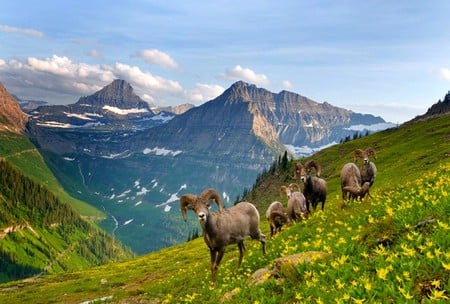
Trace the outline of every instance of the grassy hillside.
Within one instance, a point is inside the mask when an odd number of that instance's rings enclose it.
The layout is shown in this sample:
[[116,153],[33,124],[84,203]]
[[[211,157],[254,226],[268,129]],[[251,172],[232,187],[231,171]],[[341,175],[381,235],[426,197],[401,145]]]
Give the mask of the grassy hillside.
[[45,273],[57,273],[76,270],[133,257],[132,253],[125,249],[108,234],[100,229],[92,223],[85,220],[69,205],[61,201],[44,186],[23,175],[21,171],[13,167],[5,159],[0,159],[0,282],[3,282]]
[[[0,302],[17,303],[79,303],[92,300],[111,303],[440,303],[450,299],[450,188],[450,116],[445,116],[432,120],[404,126],[331,147],[313,155],[323,166],[323,176],[328,182],[328,197],[324,212],[317,211],[308,219],[284,229],[281,233],[267,240],[267,254],[263,257],[258,241],[246,241],[247,250],[241,269],[236,270],[237,246],[229,246],[219,270],[217,286],[210,286],[209,253],[201,238],[122,263],[115,263],[82,271],[43,277],[0,285]],[[371,192],[372,198],[363,202],[353,202],[343,205],[340,198],[339,171],[344,164],[352,160],[351,152],[356,148],[363,148],[376,147],[378,174]],[[246,198],[257,205],[262,215],[272,200],[286,201],[278,194],[279,186],[292,182],[293,161],[286,170],[280,167],[261,176]],[[294,254],[308,252],[312,259],[310,263],[285,264],[275,276],[263,275],[261,284],[248,284],[252,274],[260,268],[271,268],[275,259]],[[262,231],[269,235],[267,222],[262,218]]]
[[66,202],[76,209],[83,217],[88,217],[94,219],[100,219],[105,217],[104,213],[90,205],[82,201],[78,200],[67,194],[47,166],[35,146],[24,136],[15,133],[5,132],[0,132],[0,158],[3,158],[15,166],[28,176],[38,183],[41,184],[49,189],[62,201]]

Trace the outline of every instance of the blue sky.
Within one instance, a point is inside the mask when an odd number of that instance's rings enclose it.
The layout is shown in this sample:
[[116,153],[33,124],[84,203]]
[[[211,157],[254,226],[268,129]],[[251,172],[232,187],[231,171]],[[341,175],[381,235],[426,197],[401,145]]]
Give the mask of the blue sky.
[[152,103],[161,106],[189,103],[199,105],[218,96],[235,81],[243,80],[274,92],[288,90],[320,102],[326,102],[358,112],[374,114],[394,123],[403,122],[423,113],[450,90],[450,1],[359,1],[305,1],[301,0],[283,1],[195,1],[170,0],[166,1],[32,1],[16,0],[3,2],[0,12],[0,80],[9,91],[24,99],[45,100],[53,104],[75,103],[80,97],[92,94],[117,78],[128,80],[139,96]]

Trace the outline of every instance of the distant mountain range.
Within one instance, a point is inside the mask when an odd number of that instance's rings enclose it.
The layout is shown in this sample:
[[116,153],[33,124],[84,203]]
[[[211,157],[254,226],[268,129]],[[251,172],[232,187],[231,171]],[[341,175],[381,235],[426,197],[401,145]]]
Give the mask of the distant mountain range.
[[387,123],[380,117],[357,113],[325,103],[319,103],[297,94],[285,91],[274,93],[241,81],[235,83],[220,96],[197,107],[193,107],[179,115],[170,112],[153,110],[133,92],[131,85],[122,80],[115,80],[109,85],[90,96],[80,98],[75,104],[60,106],[41,106],[29,112],[30,117],[27,126],[27,134],[40,150],[54,173],[69,192],[76,197],[92,204],[110,214],[110,220],[103,223],[103,227],[118,237],[138,253],[147,252],[182,241],[187,237],[185,225],[182,230],[179,216],[170,209],[184,192],[198,193],[206,187],[216,187],[224,196],[227,204],[232,204],[235,198],[252,185],[258,175],[287,150],[292,154],[310,153],[315,149],[338,142],[345,137],[375,126],[386,128],[393,125]]

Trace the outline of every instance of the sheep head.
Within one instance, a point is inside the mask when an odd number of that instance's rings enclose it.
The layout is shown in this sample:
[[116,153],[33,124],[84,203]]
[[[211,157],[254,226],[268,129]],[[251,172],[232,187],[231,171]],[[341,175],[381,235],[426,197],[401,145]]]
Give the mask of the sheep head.
[[283,185],[280,188],[280,194],[281,196],[285,195],[289,198],[291,194],[291,189],[290,191],[289,187],[287,187]]
[[374,148],[369,147],[369,148],[364,149],[366,150],[358,149],[354,150],[353,154],[354,162],[356,163],[359,157],[360,158],[361,158],[365,164],[369,162],[369,156],[373,156],[375,160],[376,158],[376,152]]
[[321,171],[321,167],[317,161],[315,160],[308,160],[304,165],[301,163],[297,163],[295,167],[295,175],[296,177],[300,177],[301,182],[305,182],[308,176],[310,176],[313,170],[314,169],[316,173],[317,177],[320,177]]
[[211,188],[207,188],[198,196],[191,194],[184,194],[180,199],[180,207],[183,218],[186,222],[187,218],[187,209],[193,210],[197,215],[199,222],[205,222],[208,214],[209,214],[209,208],[211,205],[211,201],[214,199],[217,205],[218,205],[219,211],[223,211],[223,205],[220,196],[216,190]]

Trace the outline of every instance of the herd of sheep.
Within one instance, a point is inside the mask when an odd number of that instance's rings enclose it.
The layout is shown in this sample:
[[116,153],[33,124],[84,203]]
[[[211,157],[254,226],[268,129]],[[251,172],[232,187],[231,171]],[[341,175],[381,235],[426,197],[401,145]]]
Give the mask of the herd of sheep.
[[[212,282],[215,283],[217,271],[227,246],[231,244],[237,244],[239,251],[238,269],[241,264],[245,250],[244,240],[249,236],[261,242],[263,254],[265,254],[265,235],[260,232],[260,216],[256,207],[248,202],[241,202],[225,210],[220,196],[215,189],[209,188],[198,195],[190,194],[184,194],[180,199],[181,212],[184,220],[187,221],[187,209],[191,210],[195,213],[202,228],[204,240],[210,251]],[[280,231],[283,225],[290,224],[307,218],[310,213],[316,210],[317,206],[321,203],[321,210],[324,210],[327,194],[327,182],[320,177],[321,171],[320,163],[312,159],[303,164],[299,162],[295,166],[294,178],[300,181],[301,186],[296,183],[292,183],[288,186],[281,186],[280,195],[287,198],[286,209],[281,201],[275,201],[270,204],[266,212],[266,217],[269,224],[271,236]],[[354,160],[344,165],[340,173],[342,197],[343,201],[355,200],[362,200],[366,195],[370,196],[369,190],[375,180],[377,168],[369,157],[377,158],[374,148],[368,148],[364,150],[358,149],[353,152]],[[218,211],[213,212],[210,207],[214,200],[218,207]],[[356,165],[359,158],[363,160],[360,168]]]

